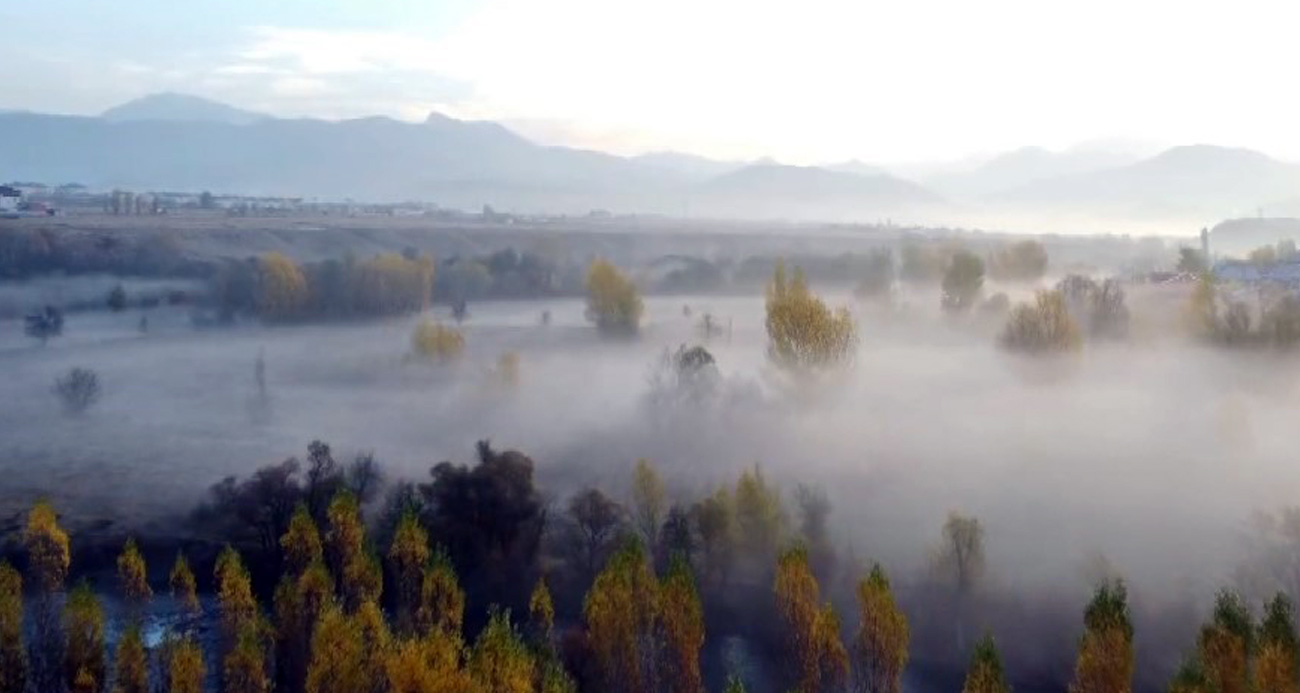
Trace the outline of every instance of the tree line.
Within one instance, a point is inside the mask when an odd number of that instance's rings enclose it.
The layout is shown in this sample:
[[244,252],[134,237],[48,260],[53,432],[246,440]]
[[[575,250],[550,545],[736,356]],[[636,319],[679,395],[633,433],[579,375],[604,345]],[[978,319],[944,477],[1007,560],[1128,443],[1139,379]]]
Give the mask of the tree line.
[[[39,501],[28,514],[22,534],[22,570],[0,562],[0,693],[48,691],[198,692],[210,678],[231,693],[286,691],[357,693],[629,691],[633,693],[739,691],[747,686],[814,692],[900,693],[908,663],[912,629],[882,566],[840,565],[852,585],[853,605],[846,619],[824,591],[839,562],[825,527],[829,506],[819,492],[800,486],[793,517],[775,486],[755,467],[692,502],[673,501],[652,463],[637,462],[623,504],[593,486],[579,492],[554,516],[532,482],[533,461],[517,451],[499,452],[481,442],[475,466],[439,463],[426,483],[395,482],[381,503],[376,495],[383,472],[368,454],[341,465],[324,443],[311,444],[305,469],[294,460],[216,485],[206,506],[195,513],[196,528],[228,539],[206,572],[196,574],[186,553],[178,554],[165,578],[178,619],[158,646],[146,647],[142,632],[155,585],[140,546],[128,539],[116,560],[116,597],[124,606],[120,634],[110,651],[104,597],[83,580],[68,588],[72,543],[51,505]],[[1281,593],[1266,604],[1259,623],[1242,597],[1224,590],[1168,689],[1178,693],[1298,690],[1300,657],[1291,602]],[[976,518],[953,514],[944,525],[935,560],[954,598],[942,610],[955,629],[954,647],[969,654],[963,693],[998,693],[1011,690],[997,644],[987,633],[969,645],[962,643],[972,615],[965,606],[984,572],[984,531]],[[1112,693],[1132,690],[1135,662],[1133,623],[1123,582],[1101,580],[1084,611],[1070,691]],[[718,643],[739,635],[753,645],[749,664],[718,666]],[[204,643],[198,584],[210,575],[216,642]]]

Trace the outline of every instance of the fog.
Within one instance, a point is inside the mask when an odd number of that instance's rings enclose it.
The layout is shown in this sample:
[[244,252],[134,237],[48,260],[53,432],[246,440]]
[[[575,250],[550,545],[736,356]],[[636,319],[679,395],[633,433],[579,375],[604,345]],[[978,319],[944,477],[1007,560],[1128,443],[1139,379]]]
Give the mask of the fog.
[[[1247,557],[1253,513],[1283,508],[1300,492],[1300,469],[1293,464],[1294,422],[1300,411],[1300,364],[1283,357],[1213,349],[1185,341],[1172,331],[1181,297],[1164,289],[1133,287],[1134,337],[1128,344],[1091,344],[1080,354],[1058,362],[1018,358],[995,347],[996,322],[944,320],[931,293],[907,294],[894,309],[868,305],[841,294],[827,298],[853,307],[861,337],[853,368],[815,393],[787,388],[766,362],[762,297],[687,296],[648,298],[645,325],[635,341],[600,340],[575,299],[475,302],[464,326],[468,354],[459,364],[436,366],[409,361],[409,334],[419,316],[361,324],[194,329],[185,311],[153,308],[147,334],[138,332],[139,311],[72,314],[63,335],[43,347],[22,335],[20,321],[6,321],[0,336],[0,368],[5,374],[0,413],[1,517],[15,516],[39,496],[49,496],[78,531],[104,527],[170,536],[186,531],[178,520],[199,501],[210,484],[304,452],[309,440],[324,439],[343,455],[373,450],[391,478],[423,479],[439,460],[469,461],[477,439],[524,451],[537,462],[539,486],[556,502],[587,483],[622,496],[637,457],[656,462],[677,500],[691,501],[755,463],[790,496],[799,482],[827,490],[838,548],[884,564],[903,584],[922,578],[946,513],[956,509],[985,523],[991,592],[1065,601],[1073,620],[1089,591],[1089,565],[1101,554],[1126,578],[1143,604],[1203,604]],[[716,402],[652,404],[651,372],[665,349],[700,341],[696,324],[705,312],[730,329],[706,342],[724,378]],[[104,387],[103,399],[84,417],[65,417],[49,387],[57,376],[75,365],[96,369]],[[521,356],[518,388],[502,388],[490,374],[495,360],[509,350]],[[260,353],[266,365],[268,401],[260,400],[253,370]]]

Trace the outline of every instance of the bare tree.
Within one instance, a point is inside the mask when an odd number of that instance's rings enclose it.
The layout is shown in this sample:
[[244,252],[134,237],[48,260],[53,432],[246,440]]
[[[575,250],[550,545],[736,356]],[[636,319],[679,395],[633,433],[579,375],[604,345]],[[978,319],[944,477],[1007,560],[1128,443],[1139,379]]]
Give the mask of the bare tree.
[[66,412],[73,415],[81,415],[98,400],[101,394],[101,388],[98,376],[94,371],[86,368],[74,367],[63,376],[55,380],[53,391],[59,398]]
[[570,500],[567,511],[569,522],[568,535],[575,566],[582,575],[584,589],[595,579],[623,526],[624,509],[596,488],[590,488],[579,493]]

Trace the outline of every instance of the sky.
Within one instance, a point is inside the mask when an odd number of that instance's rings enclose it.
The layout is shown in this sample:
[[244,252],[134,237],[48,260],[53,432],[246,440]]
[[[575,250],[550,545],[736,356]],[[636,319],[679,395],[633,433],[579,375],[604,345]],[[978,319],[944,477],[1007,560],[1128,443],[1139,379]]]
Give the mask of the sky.
[[943,0],[767,2],[763,0],[167,0],[46,0],[26,2],[1,2],[0,108],[90,115],[143,94],[162,91],[190,93],[279,116],[338,118],[384,115],[418,122],[434,109],[455,117],[500,121],[536,140],[630,154],[671,149],[738,161],[768,156],[794,164],[856,159],[878,163],[954,160],[1031,145],[1062,149],[1088,142],[1207,143],[1255,148],[1281,158],[1300,160],[1300,92],[1295,89],[1295,30],[1300,8],[1295,2],[1167,0]]

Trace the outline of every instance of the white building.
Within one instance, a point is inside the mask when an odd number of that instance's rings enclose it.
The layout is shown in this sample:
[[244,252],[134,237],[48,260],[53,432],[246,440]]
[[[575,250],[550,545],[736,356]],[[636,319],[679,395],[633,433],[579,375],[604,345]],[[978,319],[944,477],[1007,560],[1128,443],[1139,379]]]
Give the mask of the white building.
[[24,196],[19,189],[10,186],[0,185],[0,213],[12,213],[17,212]]

